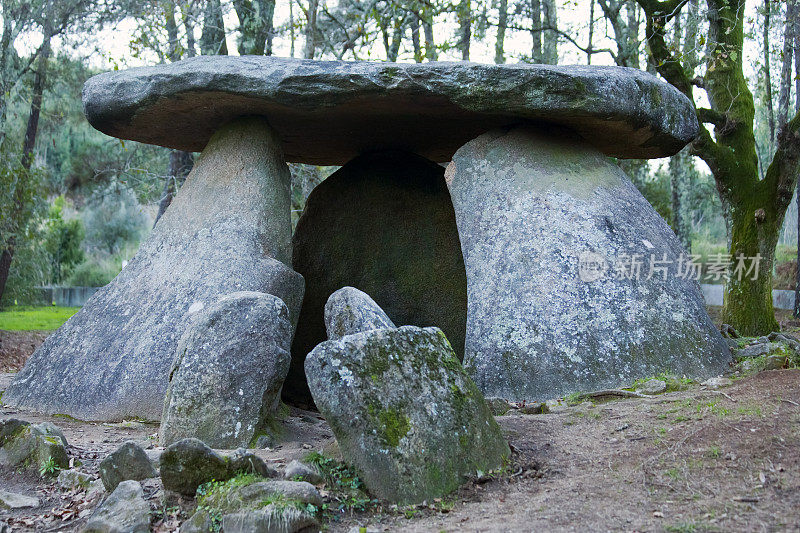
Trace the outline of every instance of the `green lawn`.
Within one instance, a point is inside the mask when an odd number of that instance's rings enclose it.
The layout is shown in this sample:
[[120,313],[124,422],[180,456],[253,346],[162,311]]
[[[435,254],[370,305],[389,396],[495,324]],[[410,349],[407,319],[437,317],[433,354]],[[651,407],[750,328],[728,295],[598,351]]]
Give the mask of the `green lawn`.
[[0,311],[0,330],[19,331],[44,330],[54,330],[58,328],[81,308],[78,307],[67,307],[45,306],[41,307],[21,306],[13,306]]

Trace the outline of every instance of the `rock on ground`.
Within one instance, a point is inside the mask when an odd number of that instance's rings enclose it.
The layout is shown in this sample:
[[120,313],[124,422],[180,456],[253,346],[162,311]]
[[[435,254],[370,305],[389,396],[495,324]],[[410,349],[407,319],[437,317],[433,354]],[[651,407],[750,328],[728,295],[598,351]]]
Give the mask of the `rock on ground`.
[[322,483],[323,479],[319,472],[314,468],[301,462],[293,459],[287,466],[284,473],[284,478],[288,480],[302,480],[314,484]]
[[306,511],[301,509],[279,505],[268,505],[262,509],[228,514],[224,515],[222,521],[222,529],[227,533],[293,533],[318,526],[318,522],[315,517]]
[[462,357],[467,301],[465,272],[452,206],[440,166],[413,154],[390,152],[363,155],[350,162],[325,180],[311,192],[293,237],[293,266],[306,280],[306,291],[292,350],[292,364],[283,394],[293,400],[309,400],[303,365],[304,357],[318,344],[327,339],[323,312],[330,295],[345,286],[355,287],[369,295],[395,324],[440,327],[449,338],[458,357]]
[[142,480],[158,476],[146,453],[139,445],[129,440],[101,461],[99,465],[100,477],[107,492],[113,492],[122,481],[129,480]]
[[[614,163],[568,131],[521,128],[491,131],[466,144],[456,153],[446,172],[456,216],[466,266],[469,301],[464,365],[484,394],[514,401],[539,401],[577,391],[604,389],[666,371],[702,379],[726,371],[731,360],[730,351],[707,314],[697,281],[680,275],[678,269],[688,256],[671,229]],[[651,257],[658,269],[650,271]]]
[[0,422],[0,465],[26,468],[38,472],[43,466],[48,465],[58,469],[68,468],[69,458],[66,448],[66,440],[59,428],[49,422],[33,425],[19,419],[8,419]]
[[276,477],[277,473],[256,456],[243,450],[239,450],[228,456],[223,456],[197,439],[188,438],[177,442],[167,447],[160,457],[160,474],[164,488],[171,491],[188,496],[194,496],[198,486],[211,480],[222,481],[230,479],[240,472],[253,473],[265,477]]
[[443,332],[437,328],[405,326],[397,329],[371,330],[320,344],[307,357],[305,367],[314,400],[331,427],[345,460],[354,465],[369,491],[377,497],[400,503],[416,503],[442,496],[457,488],[467,476],[500,467],[510,451],[481,393],[463,370]]
[[249,445],[257,433],[265,431],[279,404],[281,388],[289,368],[292,327],[286,305],[276,296],[253,292],[238,292],[224,297],[197,314],[179,341],[167,391],[160,431],[161,444],[165,446],[184,438],[197,438],[212,447],[230,449]]
[[295,317],[303,296],[303,279],[288,266],[290,255],[290,178],[276,135],[263,119],[238,120],[221,129],[209,143],[172,203],[135,256],[111,283],[98,292],[33,354],[4,395],[3,403],[50,414],[63,413],[83,420],[160,419],[171,366],[178,341],[191,315],[214,303],[223,295],[247,289],[276,295],[284,301]]
[[143,492],[140,484],[132,479],[120,483],[107,499],[101,504],[87,522],[82,532],[87,533],[145,533],[150,531],[150,507],[143,497]]
[[0,490],[0,509],[12,510],[26,508],[38,507],[40,503],[38,498],[8,491]]
[[329,340],[337,340],[347,335],[374,329],[395,328],[396,326],[381,308],[366,293],[352,287],[344,287],[331,294],[324,307],[324,314],[326,331]]
[[288,161],[321,165],[342,164],[364,152],[402,148],[437,161],[448,161],[460,145],[493,128],[517,124],[524,120],[543,121],[570,127],[609,155],[619,157],[647,158],[673,155],[697,135],[698,127],[692,104],[677,89],[640,70],[620,67],[527,65],[489,65],[464,62],[401,63],[308,61],[273,57],[202,56],[159,66],[107,72],[89,79],[82,94],[88,122],[101,131],[113,136],[190,151],[201,151],[218,127],[231,119],[247,114],[265,116],[281,136]]

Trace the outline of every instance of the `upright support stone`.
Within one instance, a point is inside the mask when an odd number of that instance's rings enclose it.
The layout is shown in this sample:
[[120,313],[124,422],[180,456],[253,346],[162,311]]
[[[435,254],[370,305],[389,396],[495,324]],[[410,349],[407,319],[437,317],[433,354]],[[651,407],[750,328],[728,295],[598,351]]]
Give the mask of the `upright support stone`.
[[459,359],[463,356],[467,296],[465,271],[453,210],[441,166],[417,155],[403,152],[375,152],[356,157],[312,190],[293,236],[293,267],[306,278],[306,291],[292,348],[292,362],[283,395],[296,400],[309,400],[303,365],[306,355],[327,337],[323,311],[330,295],[345,286],[351,286],[367,293],[386,313],[393,323],[400,325],[437,326],[444,331]]
[[[709,317],[696,281],[681,276],[678,269],[687,258],[675,234],[619,169],[600,152],[569,132],[528,127],[485,133],[458,150],[445,174],[452,197],[467,274],[468,304],[464,365],[485,395],[520,401],[555,397],[567,392],[612,387],[664,371],[700,378],[723,373],[732,356]],[[614,266],[627,266],[628,272],[618,276]],[[637,277],[635,263],[642,263]]]
[[157,420],[161,414],[169,374],[178,341],[188,322],[187,318],[230,292],[255,291],[276,295],[286,303],[294,324],[302,301],[304,279],[290,268],[290,174],[283,157],[280,140],[264,118],[245,118],[227,124],[212,137],[178,195],[134,258],[110,284],[93,296],[83,308],[37,350],[4,395],[4,403],[48,413],[64,413],[81,419],[106,420],[136,417]]

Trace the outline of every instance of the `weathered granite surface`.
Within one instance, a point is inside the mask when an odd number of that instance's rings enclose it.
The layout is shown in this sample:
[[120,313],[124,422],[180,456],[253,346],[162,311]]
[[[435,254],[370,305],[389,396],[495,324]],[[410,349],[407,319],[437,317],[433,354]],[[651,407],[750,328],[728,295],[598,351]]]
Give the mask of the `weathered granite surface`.
[[732,355],[707,313],[697,281],[679,274],[681,255],[686,253],[671,229],[614,163],[569,132],[521,128],[489,132],[466,144],[455,155],[445,174],[453,200],[466,267],[469,303],[464,365],[485,395],[517,401],[543,400],[571,392],[614,387],[666,371],[699,379],[724,373]]
[[159,433],[161,445],[166,446],[185,438],[195,438],[214,448],[232,449],[249,445],[258,432],[263,431],[279,405],[281,388],[289,368],[292,328],[285,303],[275,296],[256,292],[239,292],[226,296],[198,313],[179,341],[167,391]]
[[319,344],[306,358],[305,368],[313,398],[334,433],[344,459],[355,467],[370,493],[379,498],[401,503],[429,502],[454,490],[469,476],[501,467],[510,454],[509,448],[480,391],[464,371],[441,329],[404,326],[396,329],[374,329]]
[[396,328],[396,326],[381,308],[366,293],[352,287],[344,287],[331,294],[326,303],[324,310],[325,326],[329,340],[337,340],[347,335],[374,329]]
[[515,124],[525,120],[542,121],[570,127],[609,156],[647,158],[672,155],[697,135],[698,126],[691,103],[675,88],[640,70],[620,67],[527,65],[492,65],[438,62],[419,64],[375,62],[313,61],[287,58],[203,56],[164,65],[109,72],[90,78],[83,90],[84,110],[92,126],[112,136],[191,151],[201,151],[213,134],[226,121],[244,115],[265,115],[283,140],[287,161],[317,164],[343,164],[363,152],[401,148],[440,162],[448,161],[462,144],[493,128]]
[[295,400],[308,400],[308,394],[303,366],[304,357],[318,344],[328,338],[323,312],[330,295],[345,286],[354,287],[368,294],[385,312],[395,325],[438,326],[445,332],[459,358],[463,356],[467,298],[464,264],[452,206],[441,166],[414,154],[395,152],[365,154],[353,160],[326,179],[311,192],[293,237],[293,268],[306,279],[306,289],[292,351],[292,364],[284,389],[284,395]]
[[160,420],[170,370],[178,341],[192,315],[229,293],[248,290],[272,294],[285,301],[293,318],[297,316],[303,292],[303,278],[287,266],[290,256],[290,177],[275,133],[263,119],[253,118],[231,123],[216,134],[159,223],[133,259],[111,283],[96,293],[76,315],[49,337],[30,359],[3,396],[3,403],[51,414],[61,413],[85,420],[116,420],[135,417]]

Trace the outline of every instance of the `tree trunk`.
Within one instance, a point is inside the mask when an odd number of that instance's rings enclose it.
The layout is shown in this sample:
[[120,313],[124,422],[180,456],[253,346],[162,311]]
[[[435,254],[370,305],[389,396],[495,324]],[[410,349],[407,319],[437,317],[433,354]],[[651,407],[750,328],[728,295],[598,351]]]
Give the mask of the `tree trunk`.
[[[795,37],[794,46],[795,82],[795,113],[800,115],[800,17],[796,16],[795,18],[794,39]],[[795,296],[794,312],[793,316],[800,319],[800,191],[796,191],[796,199],[798,211],[797,216],[797,225],[798,229],[797,240],[797,266]]]
[[462,54],[462,60],[467,61],[470,59],[470,52],[472,25],[471,0],[461,0],[457,8],[457,16],[459,27],[459,41],[458,48]]
[[593,42],[594,26],[594,22],[595,0],[590,0],[589,28],[588,29],[588,42],[586,50],[587,58],[587,64],[591,66],[591,62],[593,51]]
[[689,190],[691,189],[692,157],[689,152],[689,148],[685,148],[669,159],[669,166],[672,202],[673,228],[681,243],[687,251],[691,252],[691,243],[690,224],[688,218],[688,204]]
[[555,0],[542,0],[542,23],[548,28],[544,33],[544,37],[542,45],[543,58],[544,63],[554,65],[558,63],[558,35],[557,9]]
[[780,89],[779,93],[777,125],[776,134],[779,134],[787,122],[791,89],[791,78],[794,38],[794,20],[796,8],[796,4],[795,0],[788,0],[787,2],[783,49],[783,59],[780,80]]
[[[725,288],[723,309],[721,316],[723,322],[733,325],[741,334],[748,336],[756,336],[779,330],[779,325],[775,319],[772,298],[772,271],[774,264],[774,256],[780,225],[776,223],[775,211],[757,206],[770,204],[772,199],[762,198],[759,202],[756,195],[753,201],[729,210],[731,226],[731,241],[730,254],[733,270]],[[739,277],[735,271],[740,255],[746,259],[745,264],[749,266],[756,262],[751,258],[760,258],[757,276],[752,280],[754,272]]]
[[48,61],[51,53],[50,36],[51,29],[48,23],[45,29],[44,45],[38,61],[38,67],[34,77],[32,100],[22,150],[22,165],[25,170],[29,170],[31,168],[38,130],[44,87],[46,79]]
[[0,254],[0,301],[2,301],[2,297],[9,277],[11,264],[14,251],[14,241],[12,238],[9,243],[7,243],[6,247]]
[[275,0],[234,0],[233,4],[239,21],[239,29],[240,35],[238,45],[239,55],[272,55],[272,41]]
[[315,54],[316,46],[316,28],[318,4],[318,0],[309,0],[309,6],[306,13],[306,17],[307,21],[305,33],[305,41],[304,58],[309,59],[313,59]]
[[505,63],[504,47],[505,37],[507,27],[508,7],[508,0],[499,0],[498,13],[498,23],[495,47],[495,64],[501,64]]
[[155,219],[153,227],[154,228],[166,210],[169,206],[175,194],[185,180],[193,165],[193,158],[190,152],[175,150],[170,151],[168,175],[165,180],[159,205],[159,209]]
[[182,19],[187,37],[187,46],[186,53],[187,57],[195,57],[197,53],[194,31],[194,4],[188,4],[183,12]]
[[420,20],[416,13],[411,15],[410,24],[412,43],[414,55],[414,59],[416,63],[422,63],[423,58],[420,35]]
[[764,61],[765,104],[767,108],[768,118],[769,137],[768,148],[769,157],[771,158],[773,150],[773,145],[775,138],[775,123],[771,79],[770,56],[769,40],[771,13],[770,0],[764,0],[764,7],[763,47]]
[[438,57],[433,30],[433,23],[429,8],[423,9],[422,23],[425,42],[425,56],[428,61],[437,61]]
[[200,43],[201,55],[227,55],[228,53],[225,35],[225,29],[220,0],[206,0],[206,6],[204,14],[203,28]]
[[543,63],[542,46],[542,34],[541,5],[540,0],[530,0],[531,24],[531,35],[532,39],[531,60],[534,63]]

